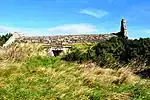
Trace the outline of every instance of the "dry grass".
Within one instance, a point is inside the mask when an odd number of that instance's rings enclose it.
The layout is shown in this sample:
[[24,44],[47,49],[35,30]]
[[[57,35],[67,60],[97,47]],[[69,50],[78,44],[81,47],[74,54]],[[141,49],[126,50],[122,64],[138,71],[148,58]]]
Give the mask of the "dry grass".
[[33,44],[25,43],[19,43],[21,44],[16,44],[9,47],[10,48],[2,49],[0,51],[0,57],[1,55],[0,59],[3,60],[16,61],[20,61],[28,57],[40,55],[41,56],[46,56],[47,54],[47,50],[44,48],[43,48],[42,44],[38,44],[34,43]]
[[[53,62],[52,66],[46,63],[48,63],[52,60],[55,59],[57,60],[57,58],[48,58],[42,57],[44,58],[33,58],[30,63],[30,61],[25,61],[23,65],[20,63],[9,64],[5,65],[5,68],[0,68],[0,90],[2,91],[6,91],[0,95],[4,98],[14,100],[17,98],[21,100],[23,98],[30,99],[34,99],[51,100],[51,99],[55,100],[59,99],[64,100],[78,100],[76,99],[85,100],[130,100],[136,93],[132,92],[135,87],[135,89],[139,88],[142,89],[142,87],[136,87],[136,84],[139,84],[140,78],[132,73],[128,68],[122,68],[118,70],[106,69],[97,67],[95,64],[84,64],[80,65],[75,63],[71,63],[60,61],[58,61]],[[148,82],[145,82],[141,83],[140,81],[140,86],[143,86],[143,84],[148,84]],[[119,81],[118,84],[114,82]],[[36,63],[39,62],[39,61],[44,63]],[[48,61],[45,59],[51,59]],[[144,91],[146,90],[143,90],[140,92]],[[148,88],[147,91],[149,91]],[[38,66],[35,65],[37,64]],[[134,87],[133,89],[131,88]]]
[[116,93],[112,94],[113,95],[109,97],[108,100],[131,100],[131,96],[130,98],[131,94],[129,93],[117,93],[115,94]]
[[[136,75],[134,75],[131,69],[127,67],[121,68],[117,70],[115,70],[107,68],[108,69],[101,68],[95,65],[95,64],[92,64],[88,65],[82,65],[83,70],[84,73],[82,73],[83,76],[87,76],[91,79],[89,79],[91,82],[92,78],[94,82],[95,80],[96,79],[104,83],[107,83],[105,82],[112,84],[110,83],[121,84],[126,83],[133,84],[133,85],[139,82],[140,81],[140,77]],[[92,67],[86,67],[88,66],[94,66]],[[96,76],[98,78],[95,78]],[[93,77],[94,75],[95,77]]]

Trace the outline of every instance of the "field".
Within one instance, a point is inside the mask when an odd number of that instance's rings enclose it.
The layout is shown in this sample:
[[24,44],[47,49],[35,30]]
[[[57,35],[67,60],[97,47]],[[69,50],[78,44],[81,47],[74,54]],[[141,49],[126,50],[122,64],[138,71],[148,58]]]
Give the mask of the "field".
[[48,57],[41,53],[41,46],[34,46],[24,45],[22,46],[16,46],[9,49],[9,53],[5,53],[1,56],[0,65],[0,99],[3,100],[150,100],[150,81],[147,79],[143,79],[138,76],[133,74],[131,69],[127,65],[117,70],[108,68],[101,68],[94,63],[90,62],[86,62],[81,64],[74,62],[68,62],[61,60],[61,57]]

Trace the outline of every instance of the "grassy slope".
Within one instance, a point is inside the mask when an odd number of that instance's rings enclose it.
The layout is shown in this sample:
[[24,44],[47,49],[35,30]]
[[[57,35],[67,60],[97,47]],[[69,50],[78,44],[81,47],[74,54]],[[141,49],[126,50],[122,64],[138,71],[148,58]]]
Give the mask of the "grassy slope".
[[[121,100],[119,99],[126,100],[131,100],[129,99],[138,100],[149,100],[150,96],[150,84],[149,80],[140,79],[138,76],[133,75],[129,69],[124,68],[117,70],[107,69],[103,69],[98,67],[91,63],[85,64],[80,65],[73,62],[65,62],[60,60],[60,58],[53,58],[43,57],[44,54],[42,53],[43,49],[41,45],[33,44],[31,47],[31,44],[22,44],[19,46],[9,48],[4,55],[0,55],[0,100],[9,100],[7,99],[14,100],[44,100],[88,100],[88,99],[95,100]],[[89,44],[78,44],[73,46],[82,49],[87,48]],[[20,62],[15,62],[11,63],[8,61],[13,61],[15,60]],[[21,61],[22,57],[26,59]]]
[[18,63],[13,63],[13,64],[5,62],[0,62],[0,99],[8,100],[6,99],[15,100],[89,100],[87,99],[94,100],[131,100],[129,99],[138,100],[149,100],[150,98],[150,82],[147,80],[140,79],[139,77],[134,75],[128,70],[124,68],[120,69],[117,71],[109,69],[104,69],[96,67],[95,66],[94,64],[85,64],[79,65],[75,63],[61,61],[60,58],[51,58],[45,57],[37,56],[35,57],[31,57],[22,62]]

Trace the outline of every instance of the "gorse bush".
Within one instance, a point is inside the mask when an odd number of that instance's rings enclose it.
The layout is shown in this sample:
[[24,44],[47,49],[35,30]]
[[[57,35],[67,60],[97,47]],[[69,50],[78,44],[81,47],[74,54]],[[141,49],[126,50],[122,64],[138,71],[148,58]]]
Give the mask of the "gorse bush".
[[115,63],[116,61],[116,60],[111,53],[106,53],[106,51],[102,51],[104,52],[96,58],[96,63],[101,66],[110,65]]
[[101,66],[105,66],[116,63],[125,64],[129,63],[133,60],[137,60],[142,62],[139,63],[145,63],[148,65],[150,65],[150,38],[146,38],[144,39],[140,38],[138,41],[138,39],[132,40],[127,39],[129,38],[114,37],[109,40],[101,42],[100,42],[97,44],[92,46],[90,45],[85,48],[84,49],[83,51],[81,47],[79,47],[79,50],[77,47],[72,50],[73,51],[62,58],[69,61],[81,61],[79,62],[91,60],[95,62],[99,65]]
[[83,48],[78,47],[80,48],[76,47],[75,46],[72,50],[72,52],[66,55],[63,56],[65,57],[61,58],[67,61],[77,61],[81,63],[81,62],[85,62],[89,60],[94,59],[95,55],[93,48],[92,50],[93,46],[91,45],[89,45],[86,49],[85,47]]
[[113,64],[113,63],[121,61],[122,58],[123,60],[123,55],[125,54],[123,54],[125,50],[125,46],[123,44],[123,39],[121,38],[111,38],[110,40],[103,42],[98,43],[93,49],[94,49],[95,53],[96,57],[95,55],[95,60],[97,63],[98,64],[104,66],[104,65]]
[[101,42],[95,45],[90,45],[86,48],[83,48],[83,49],[79,47],[80,48],[79,50],[76,46],[76,48],[73,48],[72,52],[64,56],[63,59],[67,60],[68,61],[81,61],[79,62],[91,60],[95,62],[97,62],[98,65],[103,66],[105,65],[114,63],[120,60],[123,54],[123,51],[125,51],[125,48],[121,39],[119,38],[113,38],[109,40],[104,42]]

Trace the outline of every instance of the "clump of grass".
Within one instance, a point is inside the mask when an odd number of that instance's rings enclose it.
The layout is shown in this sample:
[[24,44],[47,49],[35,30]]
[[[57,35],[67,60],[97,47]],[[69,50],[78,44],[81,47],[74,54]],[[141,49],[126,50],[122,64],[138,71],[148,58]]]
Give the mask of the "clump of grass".
[[46,56],[47,54],[46,49],[44,52],[44,49],[42,45],[43,44],[33,44],[23,43],[19,43],[21,44],[16,44],[12,45],[9,47],[5,49],[1,49],[0,51],[1,51],[0,55],[4,57],[1,57],[1,60],[16,61],[21,61],[27,58],[28,57],[40,55],[41,56]]

